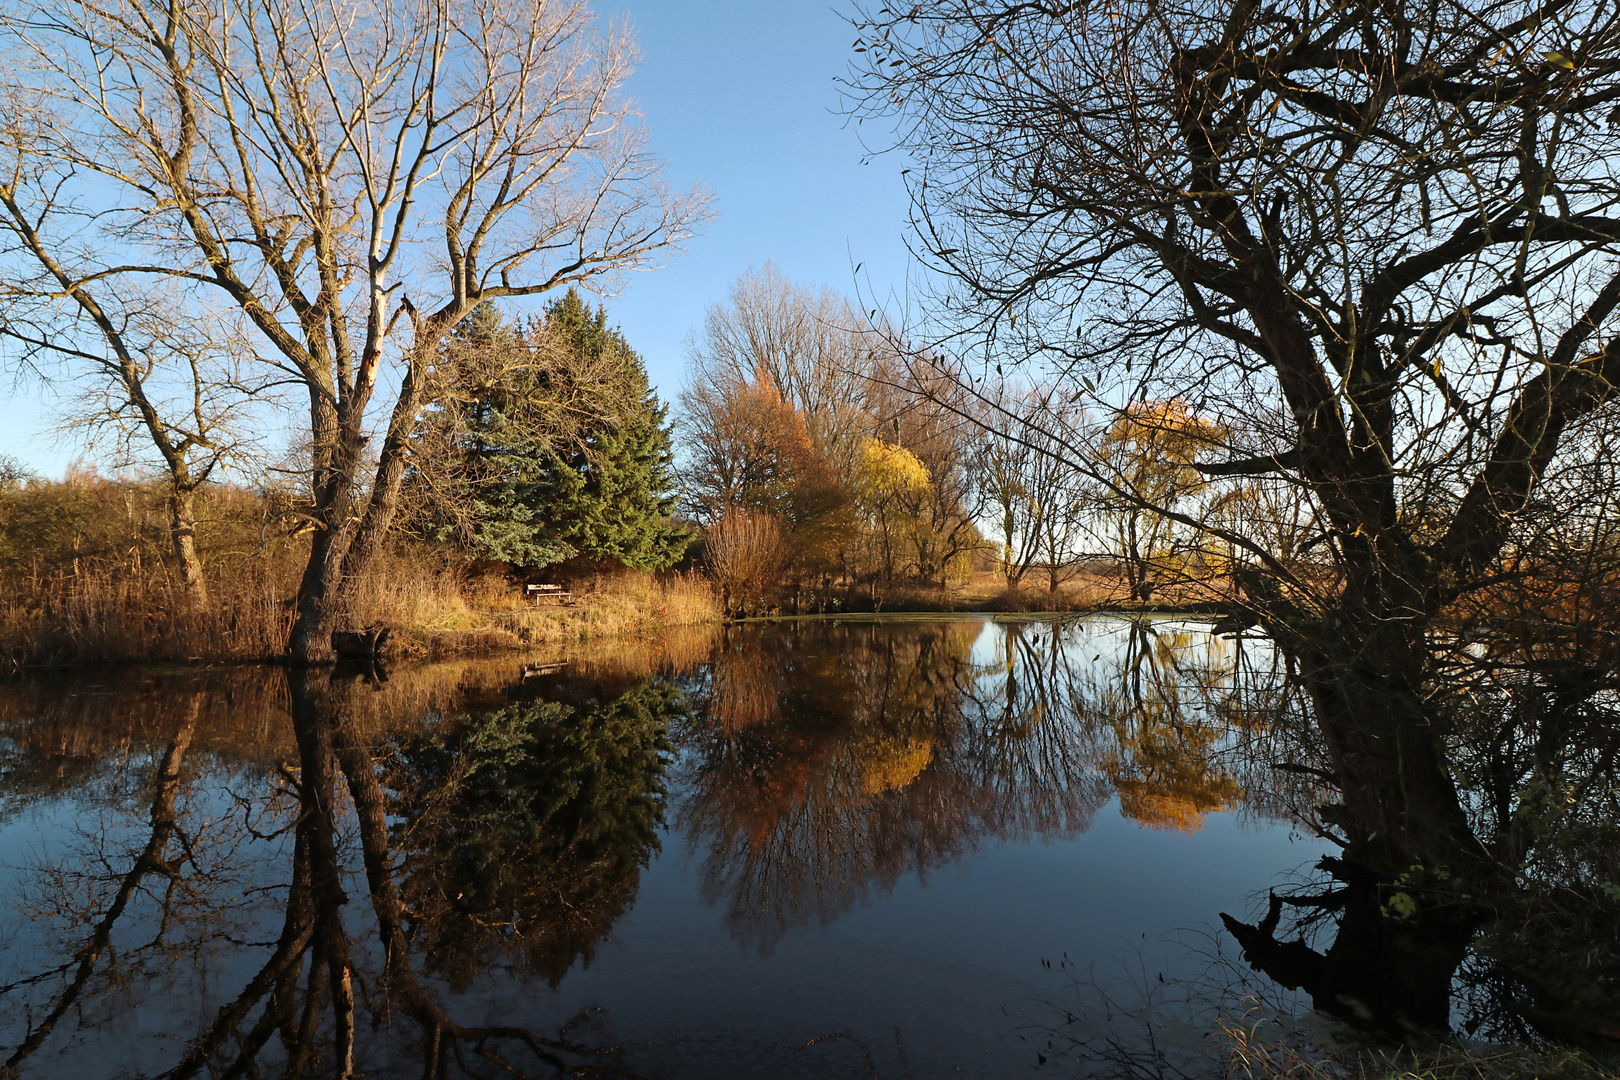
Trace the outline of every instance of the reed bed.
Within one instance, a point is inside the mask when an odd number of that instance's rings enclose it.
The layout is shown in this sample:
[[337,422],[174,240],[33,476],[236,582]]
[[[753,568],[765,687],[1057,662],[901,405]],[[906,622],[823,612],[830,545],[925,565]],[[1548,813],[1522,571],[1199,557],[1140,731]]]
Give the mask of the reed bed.
[[[0,667],[146,661],[247,661],[275,659],[282,654],[291,628],[298,567],[272,564],[209,577],[209,603],[196,607],[170,575],[90,570],[0,583]],[[405,656],[449,655],[554,646],[614,637],[647,638],[666,636],[674,628],[719,622],[719,604],[705,580],[680,574],[662,580],[639,572],[600,577],[575,590],[573,605],[526,605],[515,585],[469,577],[459,566],[408,552],[394,552],[356,598],[353,623],[358,626],[385,624],[395,628],[395,644]]]
[[0,584],[0,666],[141,661],[260,660],[277,656],[284,649],[290,628],[296,577],[270,569],[232,575],[214,575],[207,604],[193,606],[180,584],[166,575],[136,576],[99,569]]
[[512,633],[522,644],[539,646],[591,641],[612,637],[641,638],[663,637],[673,628],[719,623],[722,617],[719,599],[707,580],[695,574],[653,575],[629,572],[595,577],[574,587],[572,604],[545,601],[529,605],[518,594],[498,616],[497,626]]

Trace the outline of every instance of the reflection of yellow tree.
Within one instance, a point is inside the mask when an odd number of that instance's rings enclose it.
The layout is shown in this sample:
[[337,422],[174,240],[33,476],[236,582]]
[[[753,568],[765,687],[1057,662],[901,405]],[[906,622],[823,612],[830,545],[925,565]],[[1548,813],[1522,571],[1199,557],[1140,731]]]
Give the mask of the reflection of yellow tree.
[[[789,927],[813,917],[829,918],[908,873],[922,873],[961,857],[984,837],[1056,836],[1080,830],[1106,796],[1082,733],[1063,726],[1070,715],[1043,711],[1040,693],[1018,699],[1029,714],[1010,720],[975,694],[986,673],[971,655],[982,622],[930,624],[759,628],[729,655],[716,656],[706,718],[686,741],[695,752],[680,821],[694,846],[706,846],[707,894],[727,904],[734,931],[766,948]],[[741,728],[735,721],[738,700],[773,703],[770,716]],[[743,676],[760,680],[760,687],[744,695],[730,687]]]
[[1132,624],[1124,659],[1119,699],[1112,712],[1117,747],[1102,764],[1119,793],[1121,812],[1144,826],[1190,832],[1200,829],[1206,814],[1234,806],[1244,798],[1243,788],[1221,768],[1215,753],[1228,732],[1223,724],[1197,707],[1209,698],[1211,688],[1229,674],[1222,643],[1213,639],[1205,645],[1202,665],[1191,661],[1195,650],[1190,636],[1186,631],[1155,630],[1144,623]]
[[934,759],[935,744],[932,738],[925,736],[880,735],[870,733],[852,743],[852,750],[861,761],[861,788],[867,795],[878,795],[885,792],[902,790],[918,778]]
[[1219,766],[1215,753],[1227,734],[1225,725],[1193,706],[1207,700],[1210,687],[1230,672],[1218,640],[1209,641],[1202,666],[1190,662],[1194,647],[1187,631],[1156,631],[1141,623],[1132,626],[1125,656],[1122,698],[1115,710],[1116,749],[1102,762],[1119,795],[1121,811],[1144,826],[1190,832],[1200,829],[1206,814],[1232,807],[1244,798],[1243,788]]
[[1191,832],[1201,828],[1205,815],[1232,807],[1246,794],[1234,779],[1220,771],[1211,761],[1211,751],[1221,733],[1212,726],[1161,720],[1138,722],[1121,739],[1121,754],[1105,764],[1118,793],[1122,812],[1139,823],[1152,828]]

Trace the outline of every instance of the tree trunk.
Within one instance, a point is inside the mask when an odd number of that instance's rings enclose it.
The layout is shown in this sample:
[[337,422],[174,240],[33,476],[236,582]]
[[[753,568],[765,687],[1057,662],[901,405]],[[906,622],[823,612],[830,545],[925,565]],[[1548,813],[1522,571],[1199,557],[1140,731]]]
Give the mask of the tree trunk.
[[1452,904],[1429,905],[1412,896],[1413,908],[1396,915],[1384,910],[1385,880],[1336,859],[1323,863],[1345,885],[1315,898],[1294,896],[1290,902],[1337,913],[1338,928],[1326,952],[1318,952],[1302,940],[1280,941],[1276,936],[1284,901],[1273,892],[1267,916],[1257,925],[1244,924],[1222,912],[1222,923],[1240,944],[1250,964],[1286,987],[1305,989],[1315,1008],[1406,1041],[1414,1028],[1437,1033],[1449,1031],[1452,993],[1457,971],[1466,958],[1481,918]]
[[346,530],[318,529],[314,535],[309,559],[300,583],[295,620],[288,646],[289,659],[296,664],[304,665],[326,663],[333,659],[332,634],[346,613],[345,590],[341,574],[344,549],[348,547]]
[[1146,603],[1151,595],[1151,588],[1148,581],[1148,568],[1141,552],[1135,510],[1128,517],[1122,537],[1130,600]]
[[[1347,632],[1298,656],[1305,686],[1311,696],[1318,726],[1326,741],[1344,801],[1341,826],[1378,873],[1398,874],[1412,865],[1445,866],[1476,865],[1485,852],[1470,829],[1449,769],[1441,730],[1424,696],[1425,665],[1421,632],[1390,621],[1359,633]],[[1348,626],[1349,621],[1341,614],[1328,622]]]
[[203,609],[209,598],[202,565],[195,546],[194,491],[172,487],[169,496],[169,524],[172,544],[189,605],[194,609]]
[[317,530],[299,590],[297,615],[288,646],[289,660],[298,665],[329,663],[334,659],[332,635],[348,617],[357,586],[368,577],[385,543],[398,507],[410,436],[423,403],[418,372],[420,360],[409,367],[394,406],[364,514],[357,521],[351,509],[357,462],[366,439],[358,429],[342,428],[326,481],[317,485],[317,518],[327,527]]

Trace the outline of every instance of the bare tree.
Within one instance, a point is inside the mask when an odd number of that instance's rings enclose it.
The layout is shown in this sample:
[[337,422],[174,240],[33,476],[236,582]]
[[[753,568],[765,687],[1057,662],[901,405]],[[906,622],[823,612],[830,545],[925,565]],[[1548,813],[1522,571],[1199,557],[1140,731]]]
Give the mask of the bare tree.
[[1048,592],[1054,593],[1075,572],[1095,504],[1084,474],[1065,461],[1067,443],[1062,433],[1086,425],[1085,410],[1064,402],[1061,395],[1049,387],[1039,387],[1028,398],[1020,433],[1030,451],[1027,461],[1025,487],[1030,493],[1031,507],[1029,531],[1034,541],[1034,559],[1045,568]]
[[1063,460],[1070,445],[1060,433],[1085,425],[1083,411],[1065,404],[1050,387],[1037,386],[1019,390],[1005,384],[986,391],[995,405],[985,412],[985,437],[980,441],[977,465],[982,500],[995,511],[1001,528],[1003,571],[1009,588],[1016,587],[1037,563],[1045,566],[1048,591],[1054,593],[1073,568],[1077,544],[1085,532],[1087,497],[1080,473]]
[[817,453],[803,414],[781,395],[765,373],[756,373],[752,378],[697,379],[680,394],[681,416],[679,423],[689,456],[682,478],[688,512],[703,525],[711,525],[732,508],[740,507],[796,518],[796,506],[805,483],[827,468]]
[[884,344],[849,300],[826,287],[816,291],[786,280],[772,263],[750,270],[732,284],[727,302],[709,307],[701,333],[694,334],[687,344],[691,386],[736,384],[763,373],[779,394],[803,414],[816,450],[848,481],[863,438],[869,433],[871,421],[867,408],[865,375],[870,371],[870,351]]
[[664,188],[620,90],[635,54],[624,31],[597,31],[583,3],[551,0],[493,4],[470,0],[276,0],[246,8],[207,0],[29,0],[9,6],[0,26],[18,62],[6,78],[13,96],[38,101],[44,117],[11,197],[24,221],[90,205],[115,208],[76,219],[78,230],[39,241],[43,254],[73,253],[48,272],[60,294],[90,313],[127,282],[160,279],[187,284],[245,317],[266,355],[309,397],[308,517],[315,530],[288,651],[300,663],[330,658],[330,637],[388,536],[439,341],[482,301],[529,296],[647,263],[659,250],[688,236],[706,212],[702,193],[674,197]]
[[84,249],[81,233],[97,216],[63,191],[74,170],[50,159],[51,111],[40,95],[12,85],[0,90],[5,108],[0,109],[0,259],[8,272],[0,283],[0,339],[11,345],[18,368],[47,376],[65,368],[77,389],[63,425],[92,444],[110,448],[121,466],[158,459],[167,482],[170,539],[186,595],[195,607],[207,601],[207,585],[195,544],[195,493],[220,467],[240,460],[252,443],[247,415],[271,373],[251,367],[252,346],[232,321],[188,308],[187,296],[171,282],[121,280],[116,287],[95,280],[102,269]]
[[950,343],[1044,366],[1098,409],[1176,398],[1239,436],[1203,470],[1216,477],[1275,476],[1312,505],[1311,572],[1300,573],[1259,538],[1170,507],[1144,507],[1230,545],[1242,559],[1228,602],[1269,632],[1306,681],[1344,799],[1356,854],[1381,866],[1479,863],[1442,743],[1446,688],[1434,681],[1432,626],[1447,604],[1491,586],[1549,468],[1588,449],[1567,434],[1589,420],[1611,423],[1620,363],[1619,189],[1612,166],[1620,132],[1601,123],[1620,99],[1620,9],[1597,0],[1263,5],[1246,0],[1130,0],[1115,4],[944,2],[861,12],[856,108],[901,119],[898,142],[912,157],[917,249],[949,282],[937,314],[959,333]]
[[980,443],[973,467],[979,475],[979,485],[1000,529],[999,565],[1009,590],[1015,590],[1037,555],[1039,536],[1034,527],[1034,501],[1028,483],[1034,452],[1025,439],[1019,437],[1021,394],[1008,395],[1004,387],[997,395],[1001,408],[989,417],[985,437]]

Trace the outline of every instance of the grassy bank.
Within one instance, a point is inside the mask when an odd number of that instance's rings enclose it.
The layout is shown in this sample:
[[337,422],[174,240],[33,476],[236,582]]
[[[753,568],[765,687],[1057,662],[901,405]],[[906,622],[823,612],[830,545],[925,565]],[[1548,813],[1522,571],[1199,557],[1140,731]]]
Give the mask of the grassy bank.
[[[163,488],[155,483],[74,470],[63,481],[34,481],[0,488],[0,668],[41,665],[157,661],[255,661],[279,658],[290,633],[298,584],[310,550],[293,495],[285,492],[209,484],[198,496],[195,542],[207,580],[207,602],[193,604],[174,569]],[[566,643],[610,635],[658,635],[673,626],[718,621],[719,612],[706,582],[699,577],[628,572],[573,582],[576,603],[565,608],[525,606],[521,589],[504,567],[469,562],[447,547],[401,541],[389,551],[354,600],[353,626],[390,625],[396,650],[411,656],[443,655]]]
[[1083,573],[1060,584],[1056,590],[1028,583],[1009,588],[1000,576],[981,572],[964,581],[954,581],[946,587],[900,582],[850,588],[834,588],[825,595],[802,597],[797,605],[779,598],[763,615],[930,613],[994,613],[1175,612],[1182,613],[1205,610],[1209,604],[1203,593],[1190,589],[1167,590],[1164,596],[1147,603],[1130,600],[1126,580],[1102,574]]
[[[147,661],[268,661],[280,657],[290,630],[297,579],[294,569],[269,567],[255,574],[211,575],[209,603],[194,608],[171,576],[119,574],[89,569],[14,582],[0,601],[0,667]],[[566,644],[611,636],[646,637],[665,635],[671,628],[719,621],[719,607],[706,581],[692,576],[659,577],[631,572],[595,578],[575,585],[572,604],[526,604],[518,587],[496,575],[470,573],[464,568],[408,552],[390,553],[381,572],[363,589],[355,604],[355,626],[387,625],[394,629],[391,650],[402,656],[438,656]]]
[[[261,661],[279,658],[289,636],[300,575],[308,558],[308,539],[291,493],[213,485],[198,494],[196,544],[207,577],[208,601],[192,605],[173,566],[162,487],[147,481],[104,477],[81,469],[61,481],[37,481],[0,490],[0,667],[152,661]],[[659,637],[676,627],[716,623],[723,617],[714,589],[700,574],[618,574],[559,580],[573,590],[573,604],[526,603],[519,585],[504,567],[469,562],[445,547],[402,541],[393,546],[355,600],[352,627],[388,625],[398,653],[419,657],[550,646],[610,637]],[[1079,573],[1052,591],[1031,583],[1010,590],[1001,578],[981,572],[947,587],[898,582],[833,587],[817,594],[770,595],[750,615],[965,612],[1076,612],[1126,609],[1124,583],[1105,574]]]
[[1224,1072],[1226,1080],[1452,1080],[1616,1080],[1620,1075],[1620,1067],[1572,1049],[1443,1044],[1425,1048],[1403,1048],[1399,1050],[1366,1050],[1332,1055],[1270,1044],[1247,1033],[1229,1029],[1225,1032],[1228,1048]]
[[[161,559],[118,568],[83,560],[77,570],[13,574],[0,581],[0,667],[162,661],[201,662],[274,660],[280,656],[290,631],[303,552],[286,542],[261,551],[215,560],[209,567],[209,603],[195,608]],[[391,650],[401,657],[453,656],[512,649],[545,648],[608,638],[662,638],[677,628],[719,623],[723,617],[712,585],[700,575],[621,572],[570,582],[572,602],[529,602],[506,573],[477,568],[435,552],[403,546],[385,555],[382,567],[356,598],[353,625],[393,627]],[[865,590],[815,605],[802,605],[799,614],[899,615],[904,614],[1074,612],[1122,609],[1109,582],[1088,582],[1052,594],[1043,590],[1008,590],[993,581],[953,590],[896,586],[873,597]],[[786,604],[766,617],[793,614]]]

